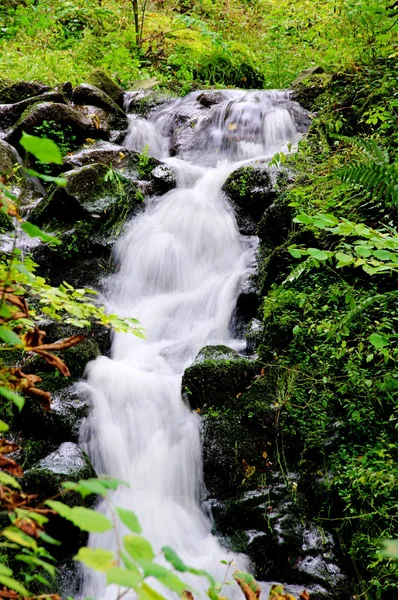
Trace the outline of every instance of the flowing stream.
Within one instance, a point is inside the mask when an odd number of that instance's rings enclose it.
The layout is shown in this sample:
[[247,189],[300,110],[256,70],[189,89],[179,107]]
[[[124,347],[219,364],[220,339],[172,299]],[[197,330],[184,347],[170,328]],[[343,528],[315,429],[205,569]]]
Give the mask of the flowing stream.
[[[234,339],[230,324],[240,287],[252,268],[258,239],[240,235],[231,209],[224,198],[221,188],[229,174],[241,165],[269,159],[274,153],[299,139],[305,118],[304,111],[282,91],[247,92],[234,90],[223,92],[195,92],[182,99],[171,101],[156,110],[148,120],[132,116],[125,146],[141,151],[147,145],[150,153],[175,169],[178,187],[162,196],[146,199],[145,210],[131,221],[124,235],[116,244],[115,255],[119,270],[107,283],[106,300],[109,309],[122,315],[137,317],[146,331],[146,339],[142,340],[131,334],[115,334],[110,358],[103,356],[88,365],[87,385],[92,397],[91,415],[82,431],[82,438],[98,472],[104,472],[129,483],[130,487],[121,487],[112,498],[114,504],[136,511],[144,533],[157,554],[164,545],[171,546],[187,564],[210,571],[220,582],[226,576],[226,566],[219,561],[233,559],[242,568],[248,568],[246,558],[230,554],[211,533],[211,516],[202,508],[203,487],[199,416],[188,407],[181,396],[181,376],[203,346],[222,343],[238,348],[243,344]],[[115,599],[117,591],[113,586],[105,590],[103,576],[86,574],[83,592],[85,596]],[[90,536],[90,545],[117,549],[112,533]],[[191,585],[203,593],[206,582],[192,576]],[[232,586],[224,595],[234,596]],[[174,147],[174,157],[169,157],[170,147]]]

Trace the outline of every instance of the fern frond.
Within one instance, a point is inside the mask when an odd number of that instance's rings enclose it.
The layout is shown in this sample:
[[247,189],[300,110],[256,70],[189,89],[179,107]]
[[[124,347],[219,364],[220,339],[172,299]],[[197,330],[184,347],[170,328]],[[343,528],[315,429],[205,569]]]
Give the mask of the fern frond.
[[359,185],[367,192],[371,193],[374,200],[380,200],[384,195],[386,204],[394,205],[398,205],[398,172],[394,164],[374,162],[366,162],[368,163],[349,165],[340,170],[338,174],[343,182],[352,185]]

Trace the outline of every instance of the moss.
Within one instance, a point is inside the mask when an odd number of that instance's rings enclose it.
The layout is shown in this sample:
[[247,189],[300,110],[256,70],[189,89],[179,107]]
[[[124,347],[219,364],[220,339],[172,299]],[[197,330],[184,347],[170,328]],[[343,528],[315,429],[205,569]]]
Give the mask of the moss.
[[111,78],[106,72],[100,69],[95,69],[87,78],[87,82],[95,86],[105,93],[115,102],[119,105],[122,105],[123,101],[123,96],[124,92]]

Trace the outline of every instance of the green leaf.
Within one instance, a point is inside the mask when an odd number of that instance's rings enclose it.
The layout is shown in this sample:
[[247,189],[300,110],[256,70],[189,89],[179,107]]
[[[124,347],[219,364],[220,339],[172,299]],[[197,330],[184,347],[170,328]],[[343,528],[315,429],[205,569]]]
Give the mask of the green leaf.
[[0,432],[4,432],[9,430],[9,427],[4,421],[0,420]]
[[293,220],[294,222],[303,224],[307,225],[312,224],[313,220],[312,218],[305,214],[298,214]]
[[22,131],[22,136],[19,142],[22,147],[40,161],[47,163],[53,163],[62,165],[62,154],[55,142],[49,139],[30,135]]
[[338,266],[345,266],[350,264],[354,262],[354,260],[353,256],[341,252],[337,252],[335,256],[338,262]]
[[142,529],[140,525],[137,517],[134,512],[117,506],[116,511],[119,517],[123,524],[127,526],[132,532],[138,534],[142,532]]
[[55,244],[59,246],[62,242],[54,236],[48,234],[43,231],[38,227],[31,223],[26,221],[21,224],[21,228],[26,234],[32,238],[38,238],[45,242],[50,242]]
[[16,479],[10,475],[2,471],[0,471],[0,484],[2,484],[13,487],[18,489],[22,489],[20,485]]
[[398,559],[398,540],[390,539],[386,539],[388,540],[383,540],[383,547],[382,552],[383,556],[390,558],[397,559]]
[[0,574],[8,576],[12,576],[13,572],[12,570],[1,563],[0,564]]
[[216,583],[216,582],[212,575],[205,571],[196,569],[185,564],[176,553],[173,549],[165,545],[162,549],[163,554],[166,559],[177,571],[184,572],[188,572],[197,575],[205,576],[213,587]]
[[0,386],[0,394],[9,400],[11,400],[18,408],[21,411],[25,403],[25,399],[23,397],[9,389],[3,386]]
[[0,583],[13,590],[17,592],[22,596],[24,597],[31,596],[30,592],[20,583],[18,582],[14,579],[5,575],[0,574]]
[[61,542],[55,539],[44,532],[43,531],[39,531],[39,537],[46,543],[59,546],[60,544],[61,546]]
[[141,536],[129,535],[131,536],[125,536],[123,539],[124,546],[126,550],[131,557],[138,562],[142,561],[149,561],[153,560],[155,556],[151,545],[148,540]]
[[46,562],[41,559],[34,556],[30,556],[19,554],[14,557],[18,560],[26,563],[27,564],[38,566],[42,568],[50,574],[54,578],[56,574],[57,569],[53,565]]
[[129,570],[116,567],[113,567],[106,570],[107,584],[111,584],[113,583],[124,587],[131,588],[135,588],[139,585],[142,580],[142,577],[138,570],[134,571]]
[[316,259],[317,260],[324,261],[328,259],[330,255],[330,254],[316,248],[308,248],[307,250],[309,255]]
[[99,494],[106,498],[107,492],[106,486],[104,486],[102,482],[95,478],[91,478],[87,480],[81,480],[78,482],[65,482],[62,484],[64,488],[69,490],[73,490],[81,494],[82,497],[84,498],[89,495],[94,494]]
[[177,575],[174,574],[166,568],[153,562],[149,561],[141,561],[140,565],[141,565],[144,571],[144,577],[154,577],[164,586],[180,595],[185,589],[189,589],[187,585],[182,582]]
[[22,341],[16,333],[10,329],[4,326],[0,326],[0,339],[4,341],[7,345],[8,344],[16,346],[22,346]]
[[88,567],[98,571],[105,571],[112,567],[115,561],[115,558],[112,552],[99,548],[83,547],[79,549],[78,554],[74,556],[74,560],[79,561]]
[[68,181],[66,178],[62,177],[55,177],[43,174],[36,171],[32,169],[27,169],[26,172],[28,175],[40,178],[44,181],[51,183],[55,183],[57,185],[61,187],[66,187]]
[[37,550],[37,545],[35,540],[30,536],[24,533],[18,528],[13,526],[10,526],[2,531],[2,535],[12,542],[24,547],[31,548],[34,550]]
[[379,349],[388,346],[390,342],[389,341],[388,337],[375,333],[373,333],[368,338],[371,343],[375,348]]
[[295,258],[301,258],[303,254],[304,253],[300,250],[296,248],[291,247],[290,249],[289,247],[289,253]]
[[156,591],[145,583],[144,583],[138,591],[138,599],[141,600],[165,600],[163,596],[161,595]]
[[99,512],[83,507],[76,507],[71,508],[63,503],[58,501],[49,500],[45,503],[54,510],[61,516],[72,522],[75,525],[83,531],[101,533],[112,529],[112,524],[110,520]]

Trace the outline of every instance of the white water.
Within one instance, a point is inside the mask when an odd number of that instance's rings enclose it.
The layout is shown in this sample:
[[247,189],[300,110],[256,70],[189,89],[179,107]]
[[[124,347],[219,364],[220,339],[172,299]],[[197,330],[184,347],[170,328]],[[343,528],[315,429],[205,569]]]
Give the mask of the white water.
[[[221,582],[227,570],[219,561],[234,558],[211,533],[211,519],[200,506],[203,490],[199,416],[184,403],[181,394],[181,376],[204,345],[223,343],[233,345],[230,323],[240,286],[250,270],[257,242],[256,238],[245,238],[239,234],[233,213],[223,198],[221,188],[229,174],[249,158],[270,156],[285,142],[296,142],[299,136],[295,120],[298,109],[283,92],[251,92],[229,91],[220,93],[222,102],[209,109],[198,108],[197,93],[171,103],[157,111],[150,120],[132,119],[126,143],[136,150],[148,145],[150,153],[162,158],[177,171],[178,188],[162,196],[147,199],[145,211],[132,220],[125,234],[116,245],[116,263],[120,265],[118,273],[108,281],[107,298],[109,309],[122,315],[135,316],[146,329],[146,340],[128,334],[117,334],[113,340],[112,358],[101,357],[88,365],[88,385],[93,399],[91,415],[82,435],[96,469],[128,482],[131,488],[120,488],[113,497],[114,504],[137,512],[144,534],[158,553],[163,545],[169,545],[190,565],[210,571]],[[178,118],[184,111],[199,116],[194,133],[181,145],[178,157],[168,158],[168,145]],[[85,596],[115,598],[117,589],[108,588],[105,593],[103,577],[86,574],[83,592]],[[90,536],[90,545],[115,549],[114,533]],[[205,583],[195,576],[191,582],[195,589],[203,592]],[[242,569],[249,566],[241,555],[234,559]],[[223,591],[224,595],[234,596],[232,587]],[[161,592],[172,597],[163,587]]]

